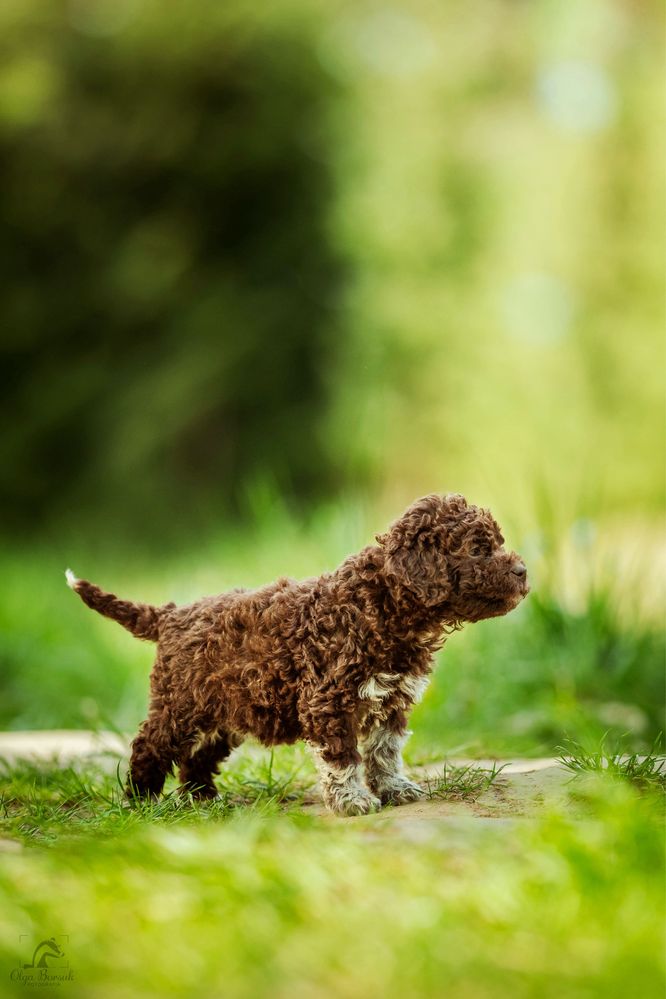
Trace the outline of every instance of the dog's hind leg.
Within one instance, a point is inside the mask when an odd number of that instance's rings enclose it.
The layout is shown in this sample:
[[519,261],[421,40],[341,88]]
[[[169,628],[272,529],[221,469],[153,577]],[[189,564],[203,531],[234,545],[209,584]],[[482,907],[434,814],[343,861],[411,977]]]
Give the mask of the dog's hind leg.
[[[216,798],[218,793],[214,781],[214,776],[217,772],[219,763],[226,759],[234,748],[240,743],[240,739],[232,737],[222,730],[218,730],[207,739],[200,738],[194,745],[181,751],[181,761],[179,771],[182,792],[190,792],[195,799],[203,800]],[[182,757],[189,752],[187,758]]]
[[175,755],[175,749],[166,731],[163,722],[155,717],[151,717],[141,725],[138,735],[133,741],[130,762],[127,777],[126,793],[128,798],[158,797],[162,791],[166,777],[171,771]]

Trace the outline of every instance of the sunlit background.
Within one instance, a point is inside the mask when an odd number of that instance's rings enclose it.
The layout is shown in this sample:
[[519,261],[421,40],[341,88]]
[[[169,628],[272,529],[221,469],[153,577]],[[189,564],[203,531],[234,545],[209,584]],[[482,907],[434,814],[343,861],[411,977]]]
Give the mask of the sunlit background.
[[656,3],[487,0],[465,4],[328,3],[300,0],[159,3],[154,0],[5,0],[0,7],[0,214],[2,226],[0,509],[5,567],[0,612],[3,665],[0,722],[8,727],[135,725],[145,707],[150,651],[79,606],[61,580],[66,565],[124,596],[163,601],[327,569],[368,541],[414,497],[432,491],[458,491],[491,508],[530,567],[534,594],[518,613],[452,638],[415,727],[415,751],[547,751],[565,736],[615,731],[649,744],[663,725],[662,574],[664,552],[663,162],[661,17]]

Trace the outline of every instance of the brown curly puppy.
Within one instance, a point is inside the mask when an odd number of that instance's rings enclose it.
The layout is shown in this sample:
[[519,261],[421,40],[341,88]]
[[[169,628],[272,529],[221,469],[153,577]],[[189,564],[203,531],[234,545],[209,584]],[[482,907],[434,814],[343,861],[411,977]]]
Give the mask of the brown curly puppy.
[[423,693],[431,673],[433,654],[443,643],[446,633],[468,622],[505,614],[517,606],[528,590],[525,566],[518,555],[504,550],[501,531],[488,511],[469,505],[461,495],[430,495],[416,501],[374,544],[347,558],[336,571],[300,582],[284,578],[254,591],[238,589],[179,608],[172,603],[157,607],[123,601],[67,571],[67,581],[88,606],[123,625],[136,636],[159,643],[151,681],[150,712],[133,742],[128,778],[128,795],[158,795],[174,763],[179,764],[181,784],[196,797],[214,797],[217,766],[249,734],[268,745],[306,739],[315,755],[326,805],[340,815],[365,814],[385,803],[398,804],[416,799],[424,792],[403,775],[401,753],[409,711]]

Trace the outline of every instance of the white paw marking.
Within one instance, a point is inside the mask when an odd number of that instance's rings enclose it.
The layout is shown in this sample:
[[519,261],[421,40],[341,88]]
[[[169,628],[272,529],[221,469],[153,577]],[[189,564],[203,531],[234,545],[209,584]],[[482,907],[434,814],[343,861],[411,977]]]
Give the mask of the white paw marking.
[[348,816],[363,815],[378,810],[381,806],[380,799],[368,791],[363,782],[363,771],[360,765],[354,764],[344,767],[337,767],[323,761],[320,748],[312,746],[313,753],[319,772],[322,795],[328,808],[336,814]]
[[377,811],[381,808],[381,800],[363,788],[361,788],[350,794],[339,794],[334,796],[328,805],[338,814],[348,816],[365,815]]
[[396,777],[392,779],[384,781],[377,789],[383,803],[402,804],[412,802],[424,797],[425,791],[417,784],[405,778],[400,777]]

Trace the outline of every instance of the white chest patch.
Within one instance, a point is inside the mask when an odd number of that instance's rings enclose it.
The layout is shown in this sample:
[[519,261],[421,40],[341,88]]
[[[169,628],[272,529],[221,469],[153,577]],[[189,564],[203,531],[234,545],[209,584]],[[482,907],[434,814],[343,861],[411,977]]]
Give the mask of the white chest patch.
[[359,696],[363,700],[381,701],[398,691],[404,695],[413,703],[420,701],[429,683],[429,676],[418,676],[387,673],[378,673],[363,682],[358,688]]
[[400,681],[400,674],[378,673],[363,682],[359,687],[358,691],[360,699],[378,700],[382,700],[393,693]]

